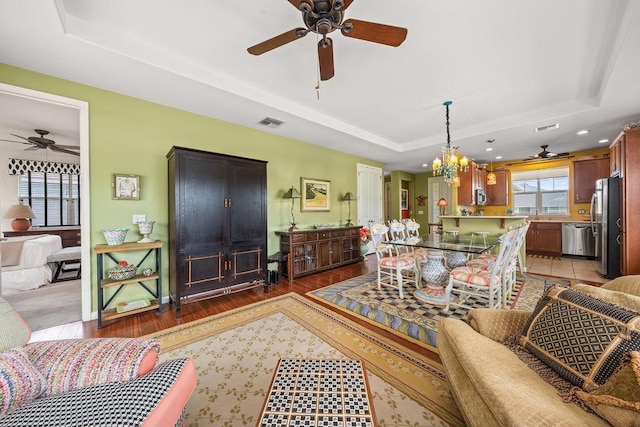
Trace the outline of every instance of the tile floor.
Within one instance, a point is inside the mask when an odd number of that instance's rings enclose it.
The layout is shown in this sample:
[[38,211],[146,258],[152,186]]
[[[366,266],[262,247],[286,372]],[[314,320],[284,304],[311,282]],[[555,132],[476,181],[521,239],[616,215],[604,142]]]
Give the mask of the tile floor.
[[610,280],[604,278],[595,270],[596,262],[591,260],[564,257],[560,258],[544,257],[532,255],[528,255],[526,258],[527,273],[546,275],[570,279],[581,280],[594,283],[604,283]]

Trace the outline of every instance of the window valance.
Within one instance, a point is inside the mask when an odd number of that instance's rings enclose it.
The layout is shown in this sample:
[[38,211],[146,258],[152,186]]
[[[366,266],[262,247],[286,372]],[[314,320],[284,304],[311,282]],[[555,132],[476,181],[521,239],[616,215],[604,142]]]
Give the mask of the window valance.
[[44,161],[17,159],[10,158],[8,162],[9,175],[20,175],[29,172],[36,172],[55,173],[80,175],[80,164],[75,164],[63,163]]

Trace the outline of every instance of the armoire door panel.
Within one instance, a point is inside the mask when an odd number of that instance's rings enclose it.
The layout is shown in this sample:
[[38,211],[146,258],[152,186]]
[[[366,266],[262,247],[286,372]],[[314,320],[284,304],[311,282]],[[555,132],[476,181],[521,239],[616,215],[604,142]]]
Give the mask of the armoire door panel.
[[230,198],[229,205],[229,244],[236,244],[264,239],[264,225],[261,219],[266,216],[266,172],[264,168],[257,168],[253,165],[242,162],[234,162],[230,164],[227,183],[230,194],[239,196]]
[[226,244],[226,219],[227,211],[225,205],[225,195],[224,179],[226,166],[224,162],[216,159],[202,158],[189,156],[185,156],[182,160],[181,170],[180,195],[182,199],[180,205],[180,222],[185,225],[180,229],[180,245],[184,248],[195,248],[201,246],[222,245]]

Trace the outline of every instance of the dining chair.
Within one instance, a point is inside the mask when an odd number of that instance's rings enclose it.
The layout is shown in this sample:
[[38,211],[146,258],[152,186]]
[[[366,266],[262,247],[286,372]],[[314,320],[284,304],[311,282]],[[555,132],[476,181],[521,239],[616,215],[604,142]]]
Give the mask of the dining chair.
[[[522,272],[521,255],[521,248],[524,243],[530,223],[530,221],[526,221],[514,227],[516,232],[513,243],[510,248],[510,253],[506,255],[507,260],[507,264],[502,273],[503,276],[502,281],[503,286],[502,297],[502,301],[503,307],[506,307],[507,302],[511,297],[512,292],[516,282],[518,267],[518,263]],[[487,269],[491,268],[496,259],[496,254],[483,254],[476,259],[468,261],[466,266]]]
[[[445,289],[446,306],[443,312],[447,312],[452,304],[471,309],[473,303],[467,304],[469,298],[479,301],[487,301],[484,305],[488,308],[501,308],[503,291],[503,272],[510,260],[507,259],[515,242],[518,229],[514,228],[509,230],[501,236],[500,244],[497,256],[490,268],[463,266],[455,268],[450,271],[448,284]],[[450,300],[454,297],[455,301]]]
[[412,282],[418,290],[420,287],[419,279],[420,277],[416,261],[412,256],[404,255],[398,255],[394,252],[396,246],[389,244],[388,237],[389,228],[383,224],[377,223],[372,225],[370,229],[377,259],[377,276],[378,290],[384,285],[398,290],[400,299],[404,299],[403,288],[403,281]]

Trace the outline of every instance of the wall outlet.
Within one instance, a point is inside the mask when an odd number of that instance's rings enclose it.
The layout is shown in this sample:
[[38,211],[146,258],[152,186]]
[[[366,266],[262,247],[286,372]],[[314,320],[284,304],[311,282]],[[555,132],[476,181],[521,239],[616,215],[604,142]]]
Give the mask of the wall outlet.
[[586,214],[586,210],[584,209],[578,209],[578,213],[581,214]]
[[421,210],[419,210],[418,213],[419,215],[423,215],[425,213]]
[[133,224],[137,224],[139,222],[145,222],[146,220],[146,215],[144,214],[134,214],[133,217]]

